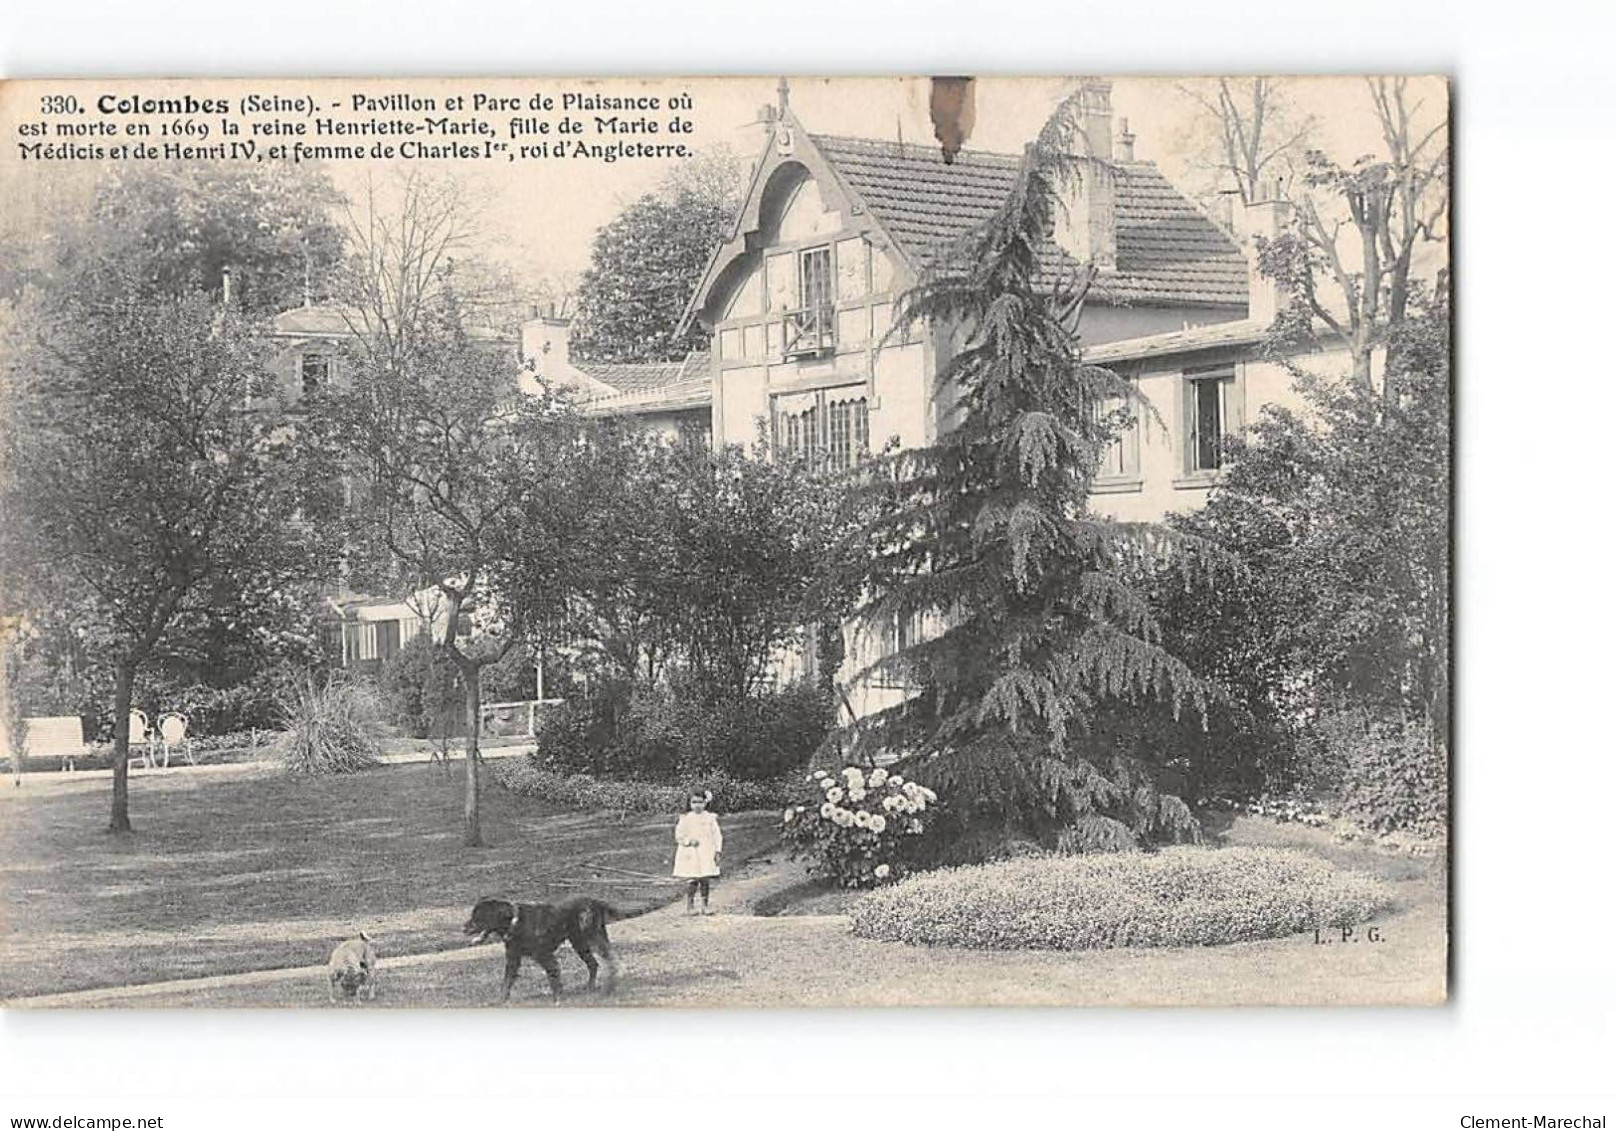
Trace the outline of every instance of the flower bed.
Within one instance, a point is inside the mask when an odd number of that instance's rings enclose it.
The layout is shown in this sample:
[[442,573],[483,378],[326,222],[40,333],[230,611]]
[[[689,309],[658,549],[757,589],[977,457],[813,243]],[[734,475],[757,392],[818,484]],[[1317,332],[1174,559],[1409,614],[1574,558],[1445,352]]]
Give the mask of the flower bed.
[[995,949],[1081,949],[1202,946],[1284,936],[1317,928],[1347,926],[1365,921],[1393,905],[1389,889],[1371,877],[1339,869],[1308,853],[1281,849],[1181,847],[1145,854],[1026,858],[917,875],[861,900],[851,911],[854,935],[887,941]]
[[677,813],[686,810],[691,792],[711,790],[714,809],[723,813],[774,808],[781,804],[786,790],[781,782],[742,781],[721,773],[704,774],[685,782],[668,783],[598,778],[579,773],[565,774],[538,766],[529,758],[515,758],[489,764],[489,772],[496,782],[514,794],[535,797],[576,808],[653,813]]

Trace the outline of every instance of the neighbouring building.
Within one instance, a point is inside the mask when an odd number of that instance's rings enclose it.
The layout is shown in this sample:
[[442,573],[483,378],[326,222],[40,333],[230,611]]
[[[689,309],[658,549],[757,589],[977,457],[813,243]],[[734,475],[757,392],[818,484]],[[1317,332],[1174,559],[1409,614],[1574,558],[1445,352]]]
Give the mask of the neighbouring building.
[[528,391],[537,392],[536,380],[575,391],[581,413],[589,417],[624,417],[634,419],[648,429],[668,437],[711,439],[712,405],[710,355],[703,351],[689,353],[682,361],[651,363],[627,363],[574,361],[571,356],[568,319],[537,311],[521,326],[521,346]]
[[[445,602],[434,588],[399,597],[364,594],[338,580],[329,585],[325,600],[328,616],[320,626],[322,643],[333,660],[348,669],[373,672],[422,632],[429,630],[441,641],[446,629]],[[308,303],[275,316],[269,332],[276,349],[271,364],[291,403],[326,386],[343,381],[343,363],[364,321],[341,306]],[[513,360],[520,360],[520,337],[475,327],[469,335],[483,347],[509,353]]]

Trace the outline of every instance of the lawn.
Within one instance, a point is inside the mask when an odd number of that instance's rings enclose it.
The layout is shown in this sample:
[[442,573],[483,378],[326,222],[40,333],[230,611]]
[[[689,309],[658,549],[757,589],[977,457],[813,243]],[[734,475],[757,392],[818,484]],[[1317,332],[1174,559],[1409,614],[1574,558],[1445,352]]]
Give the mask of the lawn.
[[[987,951],[912,946],[853,938],[845,915],[811,913],[819,897],[804,898],[802,870],[768,853],[715,889],[713,917],[685,918],[679,908],[661,909],[611,928],[623,972],[619,992],[612,997],[571,994],[569,1008],[611,1006],[792,1006],[1053,1005],[1123,1006],[1202,1005],[1434,1004],[1445,992],[1446,924],[1440,861],[1388,856],[1371,850],[1337,848],[1308,830],[1240,819],[1228,841],[1327,850],[1345,865],[1375,873],[1398,889],[1399,907],[1373,923],[1378,941],[1316,942],[1311,934],[1215,947],[1147,948],[1081,952]],[[497,1002],[503,950],[491,945],[413,957],[383,958],[379,995],[358,1008],[494,1006]],[[324,1007],[326,990],[319,970],[301,970],[218,984],[155,987],[137,996],[72,1004],[150,1007]],[[513,1007],[542,1007],[550,1004],[541,973],[527,966],[513,996]],[[585,971],[565,949],[559,959],[569,990],[580,989]],[[799,898],[782,914],[754,914],[779,909],[782,896],[795,890]]]
[[[40,774],[0,794],[0,998],[323,963],[333,943],[364,928],[390,956],[464,947],[459,928],[471,903],[482,894],[506,893],[532,899],[554,898],[583,887],[637,913],[675,898],[673,885],[639,881],[594,866],[665,876],[671,860],[673,815],[651,817],[570,811],[508,794],[485,777],[483,832],[491,847],[473,850],[460,845],[461,771],[408,763],[341,778],[294,780],[266,767],[219,773],[137,774],[131,788],[134,837],[107,835],[108,782]],[[726,816],[727,860],[739,861],[775,841],[777,816],[773,812]]]

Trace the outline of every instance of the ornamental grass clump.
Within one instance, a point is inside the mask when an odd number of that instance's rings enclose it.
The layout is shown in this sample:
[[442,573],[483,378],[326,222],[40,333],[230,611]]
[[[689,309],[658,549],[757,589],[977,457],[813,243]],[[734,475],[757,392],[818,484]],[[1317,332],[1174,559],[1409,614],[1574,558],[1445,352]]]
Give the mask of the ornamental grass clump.
[[375,695],[369,688],[346,682],[332,682],[320,687],[311,683],[297,691],[283,703],[287,719],[285,732],[276,740],[275,749],[287,772],[314,776],[351,773],[379,765],[381,749],[374,736],[379,713]]
[[1390,890],[1372,877],[1339,869],[1311,854],[1280,849],[1179,847],[1154,853],[1028,858],[920,874],[862,899],[851,911],[854,935],[878,940],[987,949],[1037,949],[1062,950],[1223,945],[1363,922],[1393,906]]
[[784,809],[782,833],[793,858],[806,858],[810,874],[847,888],[867,887],[898,878],[904,873],[906,844],[926,831],[926,809],[937,802],[937,795],[928,788],[881,768],[866,771],[850,765],[837,776],[820,769],[806,779],[818,792],[808,801]]

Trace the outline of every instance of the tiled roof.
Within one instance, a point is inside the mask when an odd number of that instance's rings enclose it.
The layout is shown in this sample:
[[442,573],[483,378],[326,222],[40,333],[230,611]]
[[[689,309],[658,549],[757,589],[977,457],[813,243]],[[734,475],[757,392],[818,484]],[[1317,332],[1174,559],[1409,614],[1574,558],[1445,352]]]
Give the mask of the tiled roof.
[[585,403],[581,409],[586,415],[597,416],[629,415],[673,412],[709,408],[712,403],[712,382],[710,376],[703,375],[680,380],[653,390],[596,399]]
[[[1114,303],[1157,303],[1240,306],[1247,302],[1247,264],[1240,250],[1149,162],[1117,163],[1117,268],[1101,274],[1095,283],[1096,296]],[[920,263],[989,217],[1005,198],[1017,176],[1019,160],[1009,155],[962,150],[951,165],[943,162],[938,148],[815,134],[816,145],[894,239]],[[1043,252],[1050,275],[1077,265],[1051,238]]]
[[613,388],[620,394],[642,394],[654,391],[689,378],[706,376],[710,355],[705,352],[693,352],[680,362],[652,363],[574,363],[574,368],[589,377]]
[[348,316],[341,308],[326,305],[293,308],[276,315],[272,321],[276,332],[291,335],[309,334],[322,335],[346,335],[352,333]]

